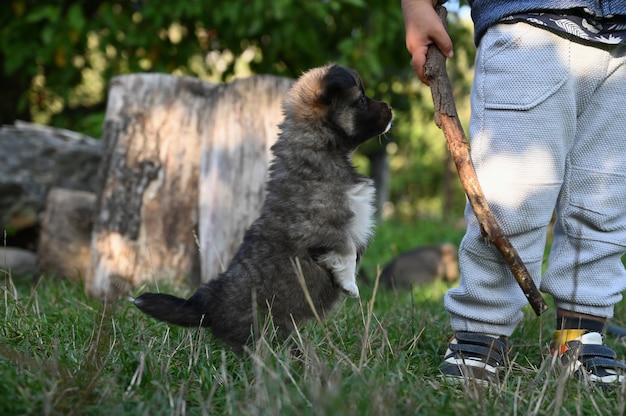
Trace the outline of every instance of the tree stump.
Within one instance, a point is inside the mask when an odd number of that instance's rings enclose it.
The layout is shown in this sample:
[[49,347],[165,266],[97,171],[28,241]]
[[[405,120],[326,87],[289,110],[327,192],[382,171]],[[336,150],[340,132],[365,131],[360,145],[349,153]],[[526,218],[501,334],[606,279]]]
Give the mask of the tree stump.
[[198,279],[198,248],[195,241],[198,219],[198,177],[202,137],[206,128],[207,108],[216,92],[216,86],[188,77],[176,77],[163,74],[136,74],[112,78],[109,88],[109,95],[103,131],[103,157],[99,172],[103,186],[98,195],[91,244],[91,260],[86,282],[87,293],[95,297],[112,299],[145,281],[160,280],[179,282],[189,277]]
[[216,90],[216,98],[209,105],[206,133],[203,137],[200,182],[200,203],[199,232],[201,252],[202,280],[206,282],[214,277],[225,268],[241,242],[246,229],[260,213],[271,153],[270,148],[277,138],[279,132],[278,125],[283,119],[281,104],[283,97],[293,83],[291,79],[263,75],[235,81]]
[[[230,258],[239,244],[245,230],[258,215],[263,197],[271,144],[275,141],[282,116],[280,102],[293,80],[268,76],[257,76],[218,86],[205,83],[196,79],[155,74],[142,74],[116,77],[111,82],[103,134],[103,158],[99,172],[103,185],[97,200],[91,244],[91,260],[86,282],[87,293],[98,298],[113,299],[143,282],[165,280],[172,283],[189,283],[196,285],[214,276]],[[202,279],[200,272],[200,258],[202,258]]]
[[57,188],[52,188],[48,194],[41,229],[37,257],[37,270],[47,276],[60,277],[66,277],[74,281],[78,281],[84,278],[89,267],[90,257],[90,248],[94,209],[96,200],[96,194],[89,192]]

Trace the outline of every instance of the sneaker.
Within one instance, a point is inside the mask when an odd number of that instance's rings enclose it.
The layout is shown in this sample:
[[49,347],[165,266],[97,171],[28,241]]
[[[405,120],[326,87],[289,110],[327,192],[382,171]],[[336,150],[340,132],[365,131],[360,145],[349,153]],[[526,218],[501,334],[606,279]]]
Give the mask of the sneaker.
[[555,330],[550,349],[552,355],[557,355],[563,368],[575,377],[583,381],[606,385],[624,382],[626,375],[626,365],[618,360],[615,352],[609,347],[604,344],[604,336],[599,332],[589,331],[582,329]]
[[498,370],[502,369],[507,361],[507,337],[468,332],[457,332],[449,343],[443,362],[439,368],[440,372],[446,380],[454,382],[463,381],[474,381],[480,384],[496,383]]

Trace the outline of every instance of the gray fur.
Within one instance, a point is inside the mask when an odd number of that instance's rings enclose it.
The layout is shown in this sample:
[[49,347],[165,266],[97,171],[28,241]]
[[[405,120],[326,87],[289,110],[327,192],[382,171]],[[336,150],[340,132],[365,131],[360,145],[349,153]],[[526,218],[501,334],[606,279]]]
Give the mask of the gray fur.
[[[346,291],[355,296],[354,292],[339,280],[350,281],[350,275],[337,276],[334,259],[354,269],[364,251],[373,225],[371,218],[363,218],[372,212],[369,194],[373,196],[371,180],[357,173],[351,162],[351,154],[359,144],[388,130],[392,117],[391,107],[385,103],[363,98],[363,87],[357,72],[335,65],[328,65],[305,72],[283,100],[285,118],[280,127],[282,131],[272,149],[274,155],[266,188],[267,193],[259,216],[246,232],[241,245],[225,271],[199,289],[187,300],[164,294],[143,294],[133,301],[137,307],[154,318],[179,325],[209,327],[214,336],[239,349],[253,338],[259,336],[258,319],[270,316],[280,338],[286,338],[293,329],[293,324],[315,317],[298,280],[294,266],[295,258],[301,266],[306,286],[319,316],[326,315]],[[355,203],[368,204],[357,207]]]

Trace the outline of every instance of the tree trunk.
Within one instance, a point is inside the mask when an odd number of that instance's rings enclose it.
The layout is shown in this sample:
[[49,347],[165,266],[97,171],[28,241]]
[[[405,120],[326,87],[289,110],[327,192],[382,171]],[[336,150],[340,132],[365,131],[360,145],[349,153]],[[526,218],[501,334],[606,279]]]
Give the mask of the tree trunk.
[[112,299],[144,281],[164,280],[179,282],[190,276],[197,278],[198,250],[195,237],[198,221],[198,177],[202,138],[206,131],[208,116],[207,108],[215,96],[218,87],[193,78],[172,76],[161,74],[139,74],[116,77],[111,81],[103,133],[103,157],[99,172],[102,188],[98,195],[91,244],[91,260],[85,288],[91,296]]
[[240,244],[245,230],[258,216],[264,195],[264,187],[267,177],[271,146],[278,136],[278,124],[282,121],[281,100],[294,80],[269,76],[256,76],[221,86],[216,90],[215,99],[208,104],[206,124],[207,130],[203,137],[200,182],[200,208],[199,231],[202,265],[202,281],[209,281],[224,269]]
[[74,281],[78,281],[86,275],[89,265],[90,258],[89,254],[92,228],[92,222],[96,198],[95,193],[58,188],[52,188],[48,194],[46,201],[46,207],[41,227],[37,266],[38,270],[48,276],[61,277],[67,277]]

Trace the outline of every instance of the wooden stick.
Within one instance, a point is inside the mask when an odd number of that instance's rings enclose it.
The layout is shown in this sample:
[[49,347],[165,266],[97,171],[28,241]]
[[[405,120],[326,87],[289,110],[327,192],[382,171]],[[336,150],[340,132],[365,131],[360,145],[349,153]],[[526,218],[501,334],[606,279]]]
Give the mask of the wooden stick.
[[[446,59],[435,45],[431,44],[428,50],[425,68],[425,74],[429,82],[433,99],[435,112],[435,123],[443,132],[458,172],[461,183],[480,225],[482,234],[494,244],[505,260],[537,316],[547,310],[548,306],[538,290],[527,269],[517,252],[503,232],[495,219],[488,206],[469,156],[469,145],[458,117],[451,86],[446,69]],[[447,9],[441,5],[437,5],[437,13],[447,28]]]

